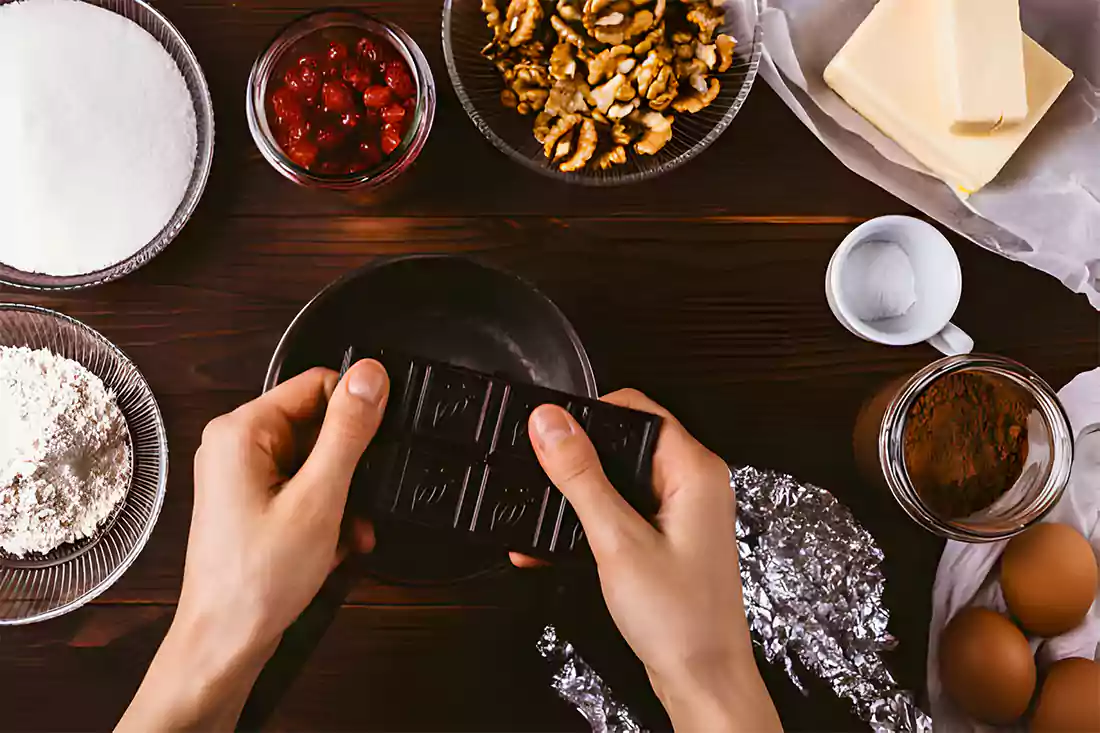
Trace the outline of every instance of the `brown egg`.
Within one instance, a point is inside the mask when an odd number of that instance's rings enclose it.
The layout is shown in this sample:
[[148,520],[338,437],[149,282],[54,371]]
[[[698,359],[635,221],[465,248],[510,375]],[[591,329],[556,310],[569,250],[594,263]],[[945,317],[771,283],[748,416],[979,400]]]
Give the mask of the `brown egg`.
[[1036,668],[1027,640],[1018,628],[1004,616],[988,609],[971,607],[959,611],[945,627],[939,646],[939,668],[945,692],[967,714],[980,721],[993,724],[1006,724],[1020,717],[1026,710],[1035,688]]
[[1100,664],[1084,658],[1068,658],[1056,662],[1048,670],[1039,695],[1037,705],[1031,717],[1030,729],[1038,733],[1095,733],[1100,730]]
[[1098,573],[1096,556],[1089,542],[1073,528],[1065,524],[1043,523],[1034,526],[1010,541],[1002,557],[1001,581],[1004,597],[1010,612],[1028,633],[1048,637],[1057,636],[1079,626],[1096,598]]

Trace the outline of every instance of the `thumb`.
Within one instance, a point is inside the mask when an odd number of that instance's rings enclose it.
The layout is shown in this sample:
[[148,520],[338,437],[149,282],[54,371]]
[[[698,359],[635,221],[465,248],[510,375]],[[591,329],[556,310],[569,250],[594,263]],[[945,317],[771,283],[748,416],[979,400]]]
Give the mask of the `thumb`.
[[533,412],[529,420],[529,430],[536,453],[542,466],[551,480],[565,496],[576,512],[583,526],[591,548],[599,562],[602,553],[622,544],[623,540],[651,528],[613,487],[605,476],[593,444],[573,417],[564,409],[555,405],[542,405]]
[[353,474],[360,459],[377,430],[383,415],[389,392],[389,379],[381,364],[373,360],[364,360],[355,364],[337,385],[329,401],[317,440],[307,460],[288,487],[292,490],[300,485],[302,490],[318,501],[339,499],[342,508]]

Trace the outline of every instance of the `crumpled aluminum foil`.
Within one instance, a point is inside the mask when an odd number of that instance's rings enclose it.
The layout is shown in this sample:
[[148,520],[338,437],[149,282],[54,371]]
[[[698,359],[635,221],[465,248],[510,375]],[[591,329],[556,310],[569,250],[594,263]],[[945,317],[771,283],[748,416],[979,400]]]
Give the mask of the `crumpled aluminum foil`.
[[561,698],[574,706],[589,723],[594,733],[640,733],[644,730],[626,706],[616,701],[609,687],[603,680],[576,652],[572,644],[559,639],[555,627],[549,624],[544,629],[538,643],[538,649],[542,656],[557,667],[552,680],[552,686]]
[[889,615],[882,598],[885,580],[881,567],[884,555],[871,536],[855,519],[849,510],[822,488],[802,483],[784,474],[744,467],[731,470],[731,485],[738,497],[737,532],[746,611],[753,637],[769,661],[781,663],[794,684],[806,691],[794,667],[795,659],[810,672],[827,682],[838,696],[850,701],[858,715],[876,731],[907,733],[931,731],[931,719],[917,707],[912,694],[900,689],[879,653],[894,648],[896,641],[887,631]]
[[[838,696],[850,701],[858,715],[876,732],[927,733],[932,729],[930,717],[918,708],[911,693],[900,689],[879,653],[893,648],[897,642],[886,630],[889,614],[882,601],[885,580],[881,568],[883,553],[869,533],[859,525],[851,513],[828,492],[780,473],[744,467],[731,470],[731,487],[738,496],[737,533],[746,612],[754,640],[768,661],[781,664],[795,685],[807,692],[794,664],[826,681]],[[644,730],[626,707],[616,701],[601,677],[579,657],[572,645],[558,638],[555,628],[547,626],[538,644],[540,653],[558,667],[552,687],[590,722],[594,733],[633,733]]]

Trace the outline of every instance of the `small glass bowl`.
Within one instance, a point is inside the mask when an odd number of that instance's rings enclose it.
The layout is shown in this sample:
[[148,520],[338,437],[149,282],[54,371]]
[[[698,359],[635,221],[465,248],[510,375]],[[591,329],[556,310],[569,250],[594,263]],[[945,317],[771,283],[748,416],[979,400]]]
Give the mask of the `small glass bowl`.
[[32,306],[0,303],[0,346],[43,348],[79,363],[100,378],[115,395],[128,429],[132,451],[133,471],[130,486],[122,502],[93,536],[60,547],[46,555],[16,558],[0,552],[0,626],[26,624],[53,618],[75,610],[107,590],[128,569],[149,540],[164,501],[168,469],[168,447],[164,423],[153,392],[135,365],[100,333],[63,314]]
[[[854,441],[857,462],[868,479],[885,484],[904,511],[915,521],[930,532],[949,539],[972,543],[991,542],[1010,538],[1043,518],[1058,502],[1067,487],[1073,460],[1073,435],[1068,418],[1054,390],[1041,378],[1025,366],[1001,356],[968,354],[943,358],[928,365],[911,376],[893,381],[877,393],[862,409],[856,423]],[[1028,455],[1022,474],[1008,490],[990,506],[964,518],[946,518],[922,499],[909,474],[905,459],[904,441],[910,408],[929,385],[945,376],[961,372],[984,374],[1016,386],[1032,401],[1032,416],[1029,421]]]
[[625,163],[604,171],[590,165],[576,172],[562,172],[545,157],[542,146],[533,135],[533,115],[525,116],[503,106],[500,98],[503,82],[496,68],[480,52],[493,39],[479,0],[445,0],[443,15],[443,46],[448,71],[457,96],[474,124],[496,148],[527,168],[562,181],[593,186],[608,186],[648,180],[678,167],[700,154],[726,130],[744,103],[756,77],[763,49],[763,31],[760,20],[765,0],[727,0],[722,5],[726,15],[725,22],[718,32],[732,35],[737,41],[734,61],[728,71],[713,74],[722,84],[720,93],[711,105],[696,114],[676,114],[672,139],[655,155],[640,155],[631,150]]
[[[357,190],[378,188],[398,177],[413,164],[427,141],[434,119],[436,104],[435,82],[428,61],[415,41],[398,26],[350,8],[335,8],[317,11],[298,18],[283,28],[255,61],[249,78],[246,102],[246,115],[252,136],[263,157],[283,176],[302,186],[338,190]],[[351,174],[323,174],[309,171],[290,160],[278,144],[270,127],[267,112],[267,90],[284,54],[307,36],[329,29],[352,28],[361,30],[387,40],[401,55],[411,70],[418,90],[415,117],[400,147],[374,168]]]

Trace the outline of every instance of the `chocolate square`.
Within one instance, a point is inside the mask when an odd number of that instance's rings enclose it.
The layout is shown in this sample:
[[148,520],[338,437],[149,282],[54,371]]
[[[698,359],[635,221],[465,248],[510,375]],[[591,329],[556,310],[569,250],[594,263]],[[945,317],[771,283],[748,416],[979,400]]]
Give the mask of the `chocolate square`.
[[576,408],[570,397],[559,392],[526,385],[509,386],[493,441],[492,452],[504,452],[523,458],[536,459],[528,428],[528,421],[532,412],[542,404],[556,404],[568,410],[579,420],[583,409]]
[[408,450],[397,491],[390,508],[392,515],[426,526],[452,529],[457,525],[465,492],[470,484],[479,480],[482,469],[479,463],[470,461],[452,452],[414,443]]
[[480,538],[489,538],[506,546],[529,547],[536,544],[548,498],[552,490],[546,477],[521,465],[511,465],[506,462],[499,462],[487,468],[485,479],[473,518],[472,529]]
[[476,444],[481,440],[492,389],[492,381],[488,376],[444,365],[433,364],[428,366],[423,390],[415,420],[415,430],[418,434],[457,443]]
[[622,493],[637,481],[645,454],[644,448],[650,439],[649,432],[653,423],[642,415],[596,402],[591,408],[588,427],[588,434],[596,448],[606,475],[615,487]]

